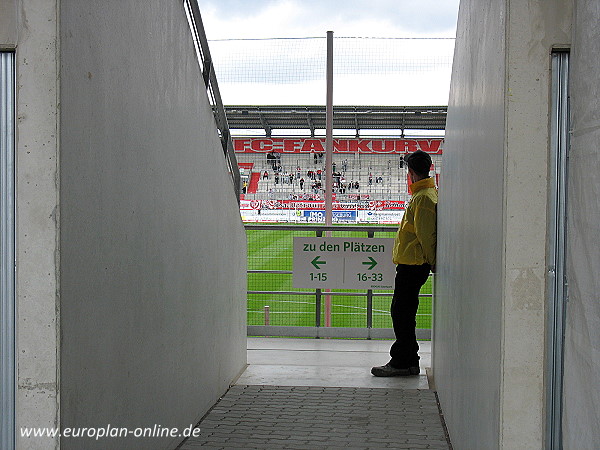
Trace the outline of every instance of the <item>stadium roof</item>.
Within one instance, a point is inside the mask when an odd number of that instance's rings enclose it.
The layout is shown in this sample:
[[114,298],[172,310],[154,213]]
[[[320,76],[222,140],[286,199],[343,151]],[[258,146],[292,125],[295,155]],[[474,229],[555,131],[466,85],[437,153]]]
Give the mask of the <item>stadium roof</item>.
[[[354,129],[357,137],[361,130],[401,130],[401,135],[406,130],[445,130],[447,106],[334,106],[333,129]],[[230,105],[225,108],[229,129],[263,129],[266,136],[270,137],[273,129],[303,129],[311,131],[311,135],[315,134],[315,129],[325,129],[325,106],[248,106]]]

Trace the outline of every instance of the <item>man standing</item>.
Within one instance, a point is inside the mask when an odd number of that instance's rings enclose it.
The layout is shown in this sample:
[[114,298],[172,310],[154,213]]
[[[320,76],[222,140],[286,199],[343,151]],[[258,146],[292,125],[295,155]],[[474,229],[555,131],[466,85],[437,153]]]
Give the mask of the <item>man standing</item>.
[[435,272],[436,254],[436,213],[438,197],[434,181],[428,174],[432,163],[431,158],[427,153],[418,150],[403,159],[408,167],[409,176],[412,182],[409,188],[412,197],[407,207],[396,236],[393,251],[393,262],[397,265],[394,292],[391,307],[391,314],[396,340],[390,350],[391,359],[385,366],[372,367],[371,374],[380,377],[417,375],[420,373],[418,351],[419,347],[416,338],[416,315],[419,303],[419,291],[428,278],[430,270]]

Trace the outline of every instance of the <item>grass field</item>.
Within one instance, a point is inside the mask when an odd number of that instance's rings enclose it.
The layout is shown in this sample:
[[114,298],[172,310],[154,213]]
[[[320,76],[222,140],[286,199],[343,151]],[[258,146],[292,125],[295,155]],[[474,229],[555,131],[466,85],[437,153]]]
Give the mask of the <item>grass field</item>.
[[[248,325],[264,325],[264,306],[269,306],[270,314],[270,325],[285,326],[315,326],[315,309],[316,299],[314,290],[292,288],[292,274],[275,274],[249,273],[248,278],[248,291],[298,291],[307,292],[307,295],[272,294],[249,294],[247,307],[248,315]],[[263,230],[247,230],[248,250],[248,270],[293,270],[293,236],[314,237],[314,231]],[[332,310],[332,327],[367,327],[366,295],[363,297],[347,296],[331,296]],[[374,291],[389,293],[389,296],[373,298],[373,328],[387,328],[392,326],[389,311],[392,291]],[[422,297],[417,317],[417,328],[431,328],[431,299]],[[367,237],[367,232],[333,232],[333,236],[344,237]],[[429,280],[420,293],[431,294],[431,280]],[[375,237],[393,237],[394,233],[375,233]],[[333,292],[363,292],[367,291],[333,290]],[[324,324],[324,307],[322,303],[321,324]]]

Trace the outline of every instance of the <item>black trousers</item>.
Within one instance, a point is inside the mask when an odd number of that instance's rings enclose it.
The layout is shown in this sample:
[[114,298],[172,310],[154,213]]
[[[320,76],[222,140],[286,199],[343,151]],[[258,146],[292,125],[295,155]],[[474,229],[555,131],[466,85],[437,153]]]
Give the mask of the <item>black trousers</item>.
[[395,281],[395,287],[391,307],[391,314],[396,340],[390,350],[391,360],[389,364],[396,368],[419,367],[418,345],[416,337],[416,315],[419,304],[419,296],[420,290],[427,280],[431,267],[428,263],[421,265],[397,265]]

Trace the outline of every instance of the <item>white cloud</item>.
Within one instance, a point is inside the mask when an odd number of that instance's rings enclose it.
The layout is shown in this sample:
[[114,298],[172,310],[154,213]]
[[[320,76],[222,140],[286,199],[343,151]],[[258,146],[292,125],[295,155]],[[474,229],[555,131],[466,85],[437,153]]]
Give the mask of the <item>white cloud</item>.
[[199,0],[209,39],[234,38],[287,37],[321,36],[330,30],[341,36],[380,36],[384,37],[433,36],[453,37],[459,0],[255,0]]

